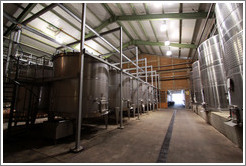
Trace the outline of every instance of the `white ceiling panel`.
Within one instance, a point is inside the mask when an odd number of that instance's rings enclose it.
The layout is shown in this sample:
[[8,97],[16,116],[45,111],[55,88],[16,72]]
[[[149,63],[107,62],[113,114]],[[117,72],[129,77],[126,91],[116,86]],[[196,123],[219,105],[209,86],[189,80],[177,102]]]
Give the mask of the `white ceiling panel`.
[[148,38],[152,41],[156,41],[156,40],[153,30],[149,21],[140,21],[140,22],[145,30],[146,32],[147,38]]
[[192,12],[198,12],[199,6],[199,4],[197,3],[184,3],[183,6],[183,13]]
[[[133,13],[133,11],[128,3],[119,3],[123,10],[126,16],[127,15],[132,15]],[[123,15],[123,14],[124,13],[120,14]]]
[[151,3],[146,3],[148,9],[150,14],[161,14],[163,11],[163,2],[153,2]]
[[146,13],[146,11],[143,3],[133,3],[131,4],[135,7],[136,11],[136,14],[139,15],[145,15]]
[[181,37],[182,41],[180,42],[185,43],[191,43],[193,31],[194,31],[196,20],[191,19],[189,20],[183,20],[182,23],[182,39]]
[[179,20],[167,20],[167,24],[168,30],[167,28],[168,34],[168,36],[171,43],[174,42],[179,42]]
[[110,14],[106,11],[102,5],[103,4],[93,3],[88,3],[87,6],[87,8],[94,12],[100,19],[101,20],[106,20],[110,18]]
[[164,5],[164,13],[178,13],[179,11],[180,4],[178,3],[174,3],[170,1],[168,2],[164,2],[163,7]]
[[121,15],[122,15],[121,11],[120,10],[117,6],[116,3],[108,3],[108,5],[113,12],[116,16]]
[[190,49],[188,48],[181,48],[181,57],[187,57],[189,53]]
[[134,21],[130,21],[130,22],[133,26],[135,29],[137,33],[140,38],[137,39],[143,40],[147,40],[147,39],[144,34],[141,28],[140,29],[140,24],[138,22]]
[[26,44],[30,45],[44,51],[44,52],[46,51],[51,54],[55,53],[55,49],[51,47],[37,41],[27,37],[23,35],[22,36],[20,40],[20,42],[22,42]]

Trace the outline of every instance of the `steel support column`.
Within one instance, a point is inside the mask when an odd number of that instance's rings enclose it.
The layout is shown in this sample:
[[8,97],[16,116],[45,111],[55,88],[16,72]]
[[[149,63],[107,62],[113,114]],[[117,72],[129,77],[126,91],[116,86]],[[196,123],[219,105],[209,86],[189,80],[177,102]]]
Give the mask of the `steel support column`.
[[120,27],[120,127],[118,128],[123,129],[123,98],[122,83],[122,73],[123,67],[122,62],[123,58],[122,45],[122,40],[123,42],[122,37],[122,27]]
[[82,123],[82,111],[83,91],[83,83],[84,65],[84,46],[85,34],[85,30],[86,12],[86,3],[83,3],[82,6],[82,14],[81,19],[82,17],[81,24],[81,36],[80,53],[81,58],[80,73],[80,83],[79,100],[79,107],[77,121],[77,125],[76,136],[75,149],[74,147],[73,152],[79,152],[83,150],[83,148],[80,144],[81,127]]
[[140,110],[139,112],[139,79],[138,74],[139,70],[138,63],[139,62],[138,57],[138,47],[136,47],[136,60],[137,68],[136,66],[137,79],[138,77],[137,82],[137,105],[138,117],[138,121],[140,119],[139,114]]

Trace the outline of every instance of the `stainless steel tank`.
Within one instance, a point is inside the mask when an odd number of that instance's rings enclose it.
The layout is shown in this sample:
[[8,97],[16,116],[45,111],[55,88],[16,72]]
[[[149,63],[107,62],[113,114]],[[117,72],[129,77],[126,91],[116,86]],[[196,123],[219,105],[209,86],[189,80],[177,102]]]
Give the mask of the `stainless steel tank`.
[[153,87],[151,86],[149,86],[149,92],[148,90],[149,95],[148,93],[149,100],[149,104],[153,104],[153,98],[154,98],[153,94],[154,90],[153,92]]
[[221,110],[227,108],[228,106],[226,91],[226,88],[225,77],[223,59],[221,47],[218,34],[217,35],[205,41],[198,47],[198,55],[200,65],[201,79],[203,87],[204,102],[205,102],[208,109],[217,110]]
[[142,86],[142,94],[143,104],[145,104],[146,105],[148,101],[148,85],[145,83],[143,83]]
[[28,65],[26,71],[27,72],[23,75],[20,73],[21,76],[24,77],[36,79],[47,78],[52,78],[53,76],[53,68],[48,66],[36,65]]
[[200,72],[200,68],[199,61],[197,61],[193,63],[192,66],[193,76],[192,74],[194,89],[194,102],[198,104],[202,104],[203,102],[202,86]]
[[190,93],[191,103],[194,103],[194,91],[193,78],[193,73],[191,70],[190,75],[190,80],[189,78],[190,82]]
[[226,74],[227,82],[227,87],[229,94],[229,105],[237,107],[240,115],[240,121],[243,122],[243,44],[244,46],[243,39],[243,3],[217,3],[215,9],[217,25],[223,52],[224,52],[224,66]]
[[[55,56],[54,59],[54,76],[55,80],[52,85],[51,96],[51,106],[50,111],[57,115],[70,117],[75,118],[77,114],[79,103],[79,86],[80,78],[79,80],[80,70],[80,58],[79,53],[63,53]],[[85,54],[84,62],[84,66],[83,99],[83,109],[82,114],[83,118],[87,118],[100,116],[107,113],[108,91],[108,74],[109,69],[107,65]]]
[[142,87],[142,82],[139,81],[139,85],[138,86],[138,82],[134,77],[132,80],[132,94],[131,92],[132,96],[132,100],[133,104],[135,104],[136,107],[137,105],[137,93],[138,91],[139,95],[138,101],[139,99],[138,106],[142,105],[141,104],[140,100],[142,99],[141,95],[142,97],[142,89],[141,91]]
[[[117,107],[120,107],[120,73],[118,70],[114,69],[110,69],[109,72],[109,108],[113,109]],[[131,101],[132,82],[132,78],[129,76],[123,73],[122,76],[122,90],[123,110],[127,110],[129,108]]]

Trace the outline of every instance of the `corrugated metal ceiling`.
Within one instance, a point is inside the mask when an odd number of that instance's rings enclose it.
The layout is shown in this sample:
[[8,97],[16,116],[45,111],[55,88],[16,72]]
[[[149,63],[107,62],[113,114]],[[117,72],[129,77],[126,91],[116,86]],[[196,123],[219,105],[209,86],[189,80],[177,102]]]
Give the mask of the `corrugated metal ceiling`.
[[[182,19],[182,27],[180,27],[180,19],[165,19],[167,26],[167,31],[164,32],[159,29],[164,22],[164,19],[152,19],[148,18],[144,20],[139,19],[129,20],[122,20],[110,23],[98,32],[103,32],[122,26],[124,30],[123,37],[123,43],[128,43],[137,40],[141,42],[136,43],[142,53],[155,54],[155,55],[166,56],[166,51],[171,50],[172,52],[172,57],[185,58],[191,57],[194,51],[187,46],[191,44],[196,44],[198,42],[205,19]],[[152,16],[155,14],[175,14],[180,12],[180,3],[173,3],[169,2],[167,3],[87,3],[86,24],[96,29],[115,16],[133,16],[137,15]],[[52,10],[48,11],[27,24],[27,26],[32,27],[64,44],[72,43],[80,39],[80,23],[69,15],[58,6],[55,6]],[[22,34],[21,42],[39,49],[44,50],[51,54],[56,52],[56,48],[60,47],[59,45],[23,29]],[[84,42],[86,45],[86,49],[96,55],[105,54],[113,51],[111,47],[104,43],[98,38]],[[182,3],[182,9],[183,13],[192,13],[207,12],[210,4],[190,3]],[[3,8],[6,13],[16,18],[24,11],[28,4],[24,3],[20,4],[5,3]],[[73,13],[79,17],[81,16],[81,4],[77,3],[67,3],[63,4],[70,9]],[[119,32],[115,32],[104,36],[107,40],[115,46],[119,47]],[[45,3],[47,4],[35,4],[35,7],[31,11],[22,21],[30,17],[51,4]],[[159,42],[163,42],[168,40],[172,43],[177,44],[184,44],[187,48],[180,48],[172,46],[164,46],[156,43]],[[4,18],[4,34],[12,23]],[[134,56],[134,53],[129,51],[125,54],[130,58]],[[180,40],[179,28],[182,28],[182,35]],[[76,44],[70,47],[77,49],[80,47]],[[111,56],[111,60],[118,61],[118,58]],[[206,33],[210,32],[212,27],[208,26]],[[210,19],[208,24],[212,24],[214,19]],[[205,35],[202,40],[206,40],[206,35]],[[181,54],[179,56],[179,49],[181,50]],[[89,30],[86,30],[86,34],[88,34]],[[192,34],[197,33],[195,36]]]

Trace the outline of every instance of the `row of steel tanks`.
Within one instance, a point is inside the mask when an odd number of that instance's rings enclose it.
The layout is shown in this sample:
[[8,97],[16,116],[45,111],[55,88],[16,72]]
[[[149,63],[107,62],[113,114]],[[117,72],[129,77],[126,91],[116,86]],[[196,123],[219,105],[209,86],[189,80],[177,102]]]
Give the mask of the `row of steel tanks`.
[[[54,56],[53,62],[54,70],[54,76],[51,87],[50,104],[50,115],[55,116],[60,116],[66,118],[76,118],[79,106],[79,102],[82,102],[83,109],[82,114],[82,118],[88,118],[99,117],[107,114],[111,111],[119,114],[121,101],[120,96],[120,72],[117,70],[110,67],[106,64],[97,60],[89,55],[85,54],[84,59],[83,94],[82,101],[79,101],[80,75],[80,53],[68,52],[66,53],[62,53]],[[122,73],[122,111],[128,111],[129,117],[131,109],[134,113],[137,109],[137,104],[146,106],[148,100],[147,96],[154,96],[148,93],[154,91],[147,91],[150,85],[136,79],[126,74]],[[137,88],[139,91],[139,102],[137,102]]]
[[201,104],[205,107],[206,110],[213,110],[217,111],[230,110],[230,115],[233,121],[239,124],[243,122],[243,35],[243,4],[235,3],[217,3],[215,10],[218,29],[218,34],[204,41],[198,48],[198,60],[192,64],[192,78],[191,82],[192,92],[191,96],[194,103]]

